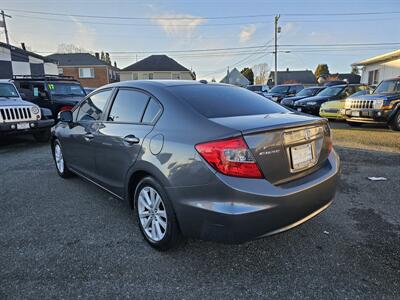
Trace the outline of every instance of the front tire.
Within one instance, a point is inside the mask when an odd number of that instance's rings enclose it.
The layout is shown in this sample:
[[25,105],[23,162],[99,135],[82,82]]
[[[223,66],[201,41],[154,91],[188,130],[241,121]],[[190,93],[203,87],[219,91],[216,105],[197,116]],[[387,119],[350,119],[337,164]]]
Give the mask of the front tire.
[[152,177],[146,177],[140,181],[136,189],[134,199],[135,203],[134,204],[137,221],[142,234],[148,243],[154,248],[158,250],[163,251],[176,247],[181,240],[181,235],[172,204],[163,187]]
[[65,162],[63,153],[61,145],[58,139],[54,141],[53,152],[53,156],[56,167],[57,172],[61,178],[68,178],[72,176],[72,173],[67,166]]
[[392,121],[389,125],[390,129],[396,131],[400,131],[400,109],[399,109],[396,114]]

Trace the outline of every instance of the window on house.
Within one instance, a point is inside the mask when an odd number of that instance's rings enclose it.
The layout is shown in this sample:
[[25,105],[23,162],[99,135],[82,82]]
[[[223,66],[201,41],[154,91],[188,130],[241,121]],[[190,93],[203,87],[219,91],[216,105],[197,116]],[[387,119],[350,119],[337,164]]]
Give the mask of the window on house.
[[58,73],[59,75],[63,75],[63,68],[58,68]]
[[175,80],[179,80],[180,78],[180,74],[178,73],[172,73],[171,79]]
[[138,80],[138,73],[132,73],[132,80]]
[[79,78],[94,78],[95,76],[94,72],[94,68],[79,68]]
[[374,84],[378,84],[379,82],[379,70],[373,70],[368,72],[368,83],[369,85]]
[[379,70],[374,70],[374,82],[372,83],[377,84],[379,83]]
[[149,73],[149,79],[152,80],[153,78],[153,73]]

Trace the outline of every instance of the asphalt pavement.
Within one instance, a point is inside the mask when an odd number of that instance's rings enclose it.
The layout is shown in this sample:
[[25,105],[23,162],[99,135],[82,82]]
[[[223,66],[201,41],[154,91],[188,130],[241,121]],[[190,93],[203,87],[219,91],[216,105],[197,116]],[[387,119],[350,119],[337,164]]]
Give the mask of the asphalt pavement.
[[[36,143],[28,137],[0,140],[0,299],[19,299],[134,298],[147,299],[160,298],[173,299],[265,298],[374,299],[400,299],[400,154],[337,148],[342,160],[342,178],[334,203],[326,211],[305,224],[285,233],[240,245],[227,245],[191,239],[174,251],[163,253],[155,251],[145,243],[125,204],[93,185],[77,177],[66,180],[58,177],[51,158],[49,145]],[[367,176],[384,176],[389,180],[373,182]]]

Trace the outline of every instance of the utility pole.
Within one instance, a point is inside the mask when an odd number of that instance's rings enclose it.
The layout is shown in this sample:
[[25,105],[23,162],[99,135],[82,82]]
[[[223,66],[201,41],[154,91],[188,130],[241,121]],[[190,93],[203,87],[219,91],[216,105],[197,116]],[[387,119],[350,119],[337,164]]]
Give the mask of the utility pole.
[[278,64],[278,58],[277,43],[278,33],[280,33],[280,26],[279,28],[278,23],[280,16],[281,15],[277,15],[276,17],[275,15],[275,27],[274,25],[275,31],[274,29],[275,33],[274,41],[275,43],[274,47],[275,63],[274,81],[274,85],[276,86],[277,84],[278,78],[277,80]]
[[9,46],[9,40],[7,28],[6,24],[5,17],[11,18],[11,16],[10,16],[6,14],[5,14],[3,10],[1,10],[2,20],[2,24],[1,23],[0,25],[2,25],[3,28],[4,26],[4,30],[6,39],[6,42]]

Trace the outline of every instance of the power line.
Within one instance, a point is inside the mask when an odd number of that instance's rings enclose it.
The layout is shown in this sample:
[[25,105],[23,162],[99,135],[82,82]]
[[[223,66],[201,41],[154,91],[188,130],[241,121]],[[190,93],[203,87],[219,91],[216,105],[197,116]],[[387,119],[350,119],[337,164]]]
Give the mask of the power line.
[[[37,11],[16,9],[4,8],[6,10],[17,12],[21,12],[33,14],[45,15],[62,16],[85,18],[109,19],[132,20],[191,20],[200,18],[209,20],[224,19],[252,18],[258,18],[271,17],[276,14],[268,14],[246,15],[224,16],[188,16],[166,17],[161,16],[151,17],[139,17],[117,16],[92,15],[72,14],[60,13],[45,11]],[[381,11],[379,12],[360,12],[338,13],[322,13],[318,12],[314,13],[285,13],[280,15],[287,16],[344,16],[367,15],[377,15],[396,14],[400,14],[400,11]]]

